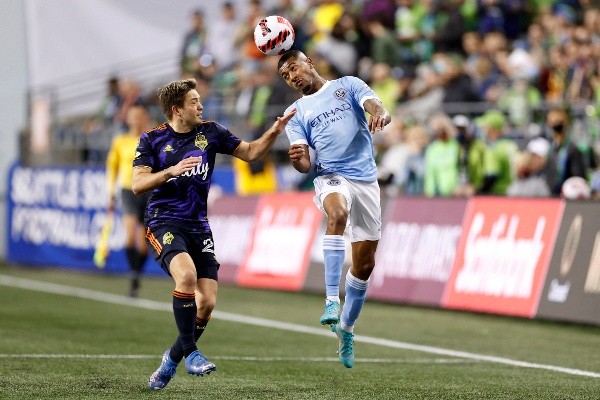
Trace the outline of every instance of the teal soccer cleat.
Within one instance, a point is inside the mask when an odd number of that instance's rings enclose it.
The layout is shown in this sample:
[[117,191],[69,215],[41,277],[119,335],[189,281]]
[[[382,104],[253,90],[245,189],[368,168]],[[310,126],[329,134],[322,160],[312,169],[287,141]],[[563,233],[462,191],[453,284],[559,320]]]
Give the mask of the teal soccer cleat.
[[354,336],[353,332],[349,332],[344,330],[338,324],[336,327],[336,334],[339,340],[339,347],[338,352],[339,358],[341,362],[344,366],[348,368],[352,368],[354,364],[354,359],[353,342]]
[[[323,314],[320,319],[320,323],[323,325],[334,325],[339,323],[340,317],[340,303],[336,301],[326,300]],[[332,331],[334,331],[333,328],[332,326]]]
[[177,366],[178,364],[171,360],[169,356],[170,350],[171,349],[167,349],[163,355],[161,364],[157,370],[150,376],[148,384],[148,389],[153,390],[159,390],[165,387],[169,382],[175,375]]
[[206,374],[210,374],[211,372],[216,371],[216,367],[213,363],[208,361],[200,352],[199,350],[195,350],[185,358],[185,366],[189,374],[197,375],[202,376]]

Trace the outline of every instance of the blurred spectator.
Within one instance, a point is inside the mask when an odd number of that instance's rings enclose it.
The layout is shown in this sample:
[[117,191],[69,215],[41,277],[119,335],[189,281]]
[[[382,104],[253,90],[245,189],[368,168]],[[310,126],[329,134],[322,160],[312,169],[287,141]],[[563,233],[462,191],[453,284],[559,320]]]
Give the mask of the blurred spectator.
[[514,80],[498,100],[498,106],[507,111],[509,120],[512,125],[519,130],[524,133],[526,129],[532,121],[533,111],[539,108],[542,102],[541,92],[525,78],[519,78]]
[[392,67],[400,67],[402,63],[401,55],[402,51],[400,43],[396,38],[394,32],[383,23],[383,19],[379,17],[374,17],[366,21],[366,24],[368,31],[372,37],[371,48],[371,58],[373,63],[384,63]]
[[423,195],[424,191],[425,171],[425,150],[429,143],[429,137],[424,127],[418,123],[407,128],[406,133],[406,141],[409,151],[409,156],[406,162],[406,176],[403,191],[405,195],[419,196]]
[[425,9],[419,5],[415,0],[396,0],[397,8],[395,14],[395,33],[397,38],[400,42],[402,50],[401,56],[403,63],[415,64],[419,61],[416,56],[413,46],[419,35],[419,24]]
[[567,85],[568,63],[567,55],[563,47],[558,46],[554,46],[549,49],[549,62],[545,69],[542,72],[540,85],[546,101],[550,103],[561,103],[565,97]]
[[380,21],[386,29],[394,30],[395,24],[395,17],[396,5],[394,0],[366,0],[362,7],[361,20],[369,20],[376,19]]
[[458,167],[459,171],[458,184],[454,194],[458,196],[471,196],[478,192],[482,188],[485,172],[485,165],[486,147],[484,142],[480,139],[476,137],[473,127],[469,118],[464,115],[457,115],[451,120],[457,131],[456,138],[459,144],[459,154]]
[[549,197],[551,193],[546,181],[546,178],[543,172],[547,161],[550,148],[549,142],[545,138],[538,137],[530,141],[527,146],[525,151],[517,155],[515,162],[516,178],[509,186],[507,190],[507,195],[514,197]]
[[384,129],[383,135],[379,135],[375,138],[375,142],[381,155],[378,159],[378,181],[383,190],[389,195],[393,196],[399,193],[400,189],[404,184],[406,179],[407,161],[410,155],[410,150],[404,138],[404,127],[401,119],[395,119]]
[[[237,161],[233,160],[237,193],[244,196],[253,194],[268,193],[276,191],[277,187],[277,179],[274,161],[270,153],[260,160],[250,163],[241,160]],[[275,69],[266,67],[268,66],[261,64],[256,72],[252,75],[253,83],[253,88],[246,121],[246,131],[249,132],[250,139],[254,140],[263,132],[266,122],[270,120],[268,113],[268,105],[269,99],[273,92],[272,86],[274,81],[277,77]]]
[[484,128],[487,149],[486,160],[486,169],[483,183],[480,193],[484,194],[501,195],[505,195],[508,187],[514,179],[514,158],[517,154],[518,148],[514,142],[504,136],[505,130],[507,125],[505,116],[501,111],[493,109],[483,114],[476,122]]
[[192,13],[191,20],[191,28],[185,35],[183,41],[180,58],[180,69],[182,77],[203,77],[212,76],[210,68],[213,63],[212,57],[208,52],[208,43],[207,32],[204,23],[204,16],[201,10],[197,10]]
[[383,106],[392,113],[393,113],[396,108],[397,102],[401,95],[401,84],[396,78],[392,76],[392,70],[389,65],[382,63],[372,65],[371,72],[370,86],[382,102]]
[[455,138],[457,132],[446,114],[436,114],[429,120],[429,128],[434,138],[433,142],[425,149],[425,169],[424,194],[429,197],[438,196],[450,196],[454,194],[459,182],[459,154],[460,150],[458,142]]
[[344,12],[344,7],[340,1],[332,0],[321,0],[316,2],[308,12],[309,18],[309,35],[313,44],[313,45],[324,39],[326,35],[330,33],[337,22]]
[[266,15],[262,7],[260,0],[248,0],[247,7],[246,6],[247,13],[246,17],[238,26],[235,32],[235,47],[238,48],[241,57],[242,67],[250,71],[255,71],[260,63],[260,61],[266,57],[256,46],[254,40],[254,31],[256,26]]
[[107,92],[97,112],[97,118],[107,129],[111,129],[120,106],[122,102],[122,98],[119,89],[119,78],[115,76],[111,76],[107,82]]
[[462,14],[460,6],[464,0],[445,0],[438,3],[438,19],[436,25],[436,33],[433,37],[433,43],[436,51],[440,51],[458,53],[462,51],[462,36],[465,32],[466,25],[465,20]]
[[421,63],[416,69],[416,76],[408,86],[405,101],[398,109],[398,113],[402,116],[409,116],[420,122],[425,122],[433,114],[441,110],[441,106],[444,95],[444,90],[440,87],[438,77],[432,67],[426,63]]
[[225,1],[221,7],[221,17],[211,22],[211,28],[209,32],[209,52],[215,59],[217,68],[219,71],[231,69],[236,64],[239,59],[239,54],[235,46],[235,37],[234,33],[238,28],[238,23],[236,19],[236,12],[234,4],[229,1]]
[[462,68],[462,59],[459,55],[440,52],[436,52],[432,58],[433,69],[438,74],[438,83],[442,88],[444,92],[443,103],[457,103],[474,102],[479,101],[473,82],[470,76],[465,73]]
[[575,176],[586,179],[586,165],[583,154],[576,145],[571,142],[569,133],[570,121],[568,114],[563,108],[556,108],[549,111],[546,117],[546,123],[552,132],[552,143],[547,172],[547,177],[548,185],[553,195],[560,195],[563,183],[568,179]]
[[200,100],[203,106],[203,112],[210,117],[210,119],[228,127],[229,123],[228,117],[224,111],[224,104],[222,96],[215,92],[211,84],[210,80],[199,76],[196,80],[197,85],[196,89],[200,96]]
[[129,108],[138,105],[145,105],[145,100],[142,94],[140,85],[137,82],[130,78],[122,78],[119,83],[119,92],[121,99],[121,103],[116,113],[114,122],[116,131],[113,132],[113,135],[123,131],[128,130],[127,119],[127,115]]
[[351,35],[356,35],[356,27],[354,19],[350,14],[344,13],[333,27],[330,33],[326,34],[322,40],[315,44],[315,51],[332,66],[335,74],[339,76],[355,75],[357,71],[358,55],[357,49],[349,39]]

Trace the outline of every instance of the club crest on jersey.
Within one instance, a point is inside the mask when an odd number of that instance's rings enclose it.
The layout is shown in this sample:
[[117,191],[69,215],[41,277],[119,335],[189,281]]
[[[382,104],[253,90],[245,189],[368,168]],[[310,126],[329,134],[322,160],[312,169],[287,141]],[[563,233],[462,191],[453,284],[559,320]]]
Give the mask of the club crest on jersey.
[[337,99],[345,99],[346,97],[346,93],[345,89],[337,89],[334,93],[334,97]]
[[203,151],[204,151],[208,144],[208,141],[204,135],[200,134],[196,136],[195,141],[195,146],[199,148]]
[[141,156],[141,153],[138,151],[136,151],[135,156],[134,158],[137,159]]
[[163,152],[169,152],[173,151],[173,147],[169,144],[168,145],[164,147]]
[[163,235],[162,242],[163,240],[163,244],[171,244],[174,238],[173,234],[171,232],[167,232]]
[[331,186],[339,186],[341,183],[341,181],[337,179],[329,179],[331,180],[327,181],[327,184]]

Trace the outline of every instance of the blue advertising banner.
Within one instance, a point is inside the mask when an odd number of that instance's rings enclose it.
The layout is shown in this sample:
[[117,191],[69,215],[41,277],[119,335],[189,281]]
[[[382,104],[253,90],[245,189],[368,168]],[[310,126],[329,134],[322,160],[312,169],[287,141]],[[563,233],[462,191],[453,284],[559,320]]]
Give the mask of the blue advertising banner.
[[[11,168],[8,179],[7,214],[7,257],[9,262],[21,264],[41,266],[54,266],[93,270],[97,269],[93,262],[93,253],[106,217],[107,194],[105,173],[103,169],[77,168],[37,168],[25,167],[17,164]],[[111,251],[103,269],[107,272],[128,272],[128,267],[123,249],[124,231],[117,211],[113,231],[109,241]],[[165,274],[152,259],[146,263],[145,273]]]

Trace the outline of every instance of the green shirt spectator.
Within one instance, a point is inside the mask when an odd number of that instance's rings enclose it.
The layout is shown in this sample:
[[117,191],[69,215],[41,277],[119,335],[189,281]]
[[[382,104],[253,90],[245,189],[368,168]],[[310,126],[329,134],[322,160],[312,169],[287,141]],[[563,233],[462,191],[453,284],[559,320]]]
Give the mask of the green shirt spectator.
[[485,157],[485,172],[484,181],[480,192],[485,194],[502,195],[506,195],[507,189],[514,178],[514,158],[517,154],[518,150],[516,143],[509,139],[503,137],[503,132],[506,126],[506,119],[503,113],[498,110],[489,110],[481,117],[476,122],[485,129],[486,135],[486,145],[487,149]]
[[458,184],[459,173],[458,164],[460,147],[458,143],[455,139],[444,141],[439,139],[432,142],[427,148],[425,152],[425,167],[424,190],[425,195],[429,197],[438,196],[452,196]]

